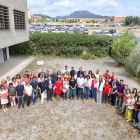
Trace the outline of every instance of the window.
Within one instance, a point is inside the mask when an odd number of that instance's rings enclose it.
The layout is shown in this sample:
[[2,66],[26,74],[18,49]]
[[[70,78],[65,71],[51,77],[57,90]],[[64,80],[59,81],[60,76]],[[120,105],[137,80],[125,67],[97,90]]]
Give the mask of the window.
[[20,11],[16,10],[14,10],[14,17],[15,29],[25,29],[25,12]]
[[9,12],[8,7],[2,6],[0,4],[0,30],[5,30],[10,29],[9,18]]

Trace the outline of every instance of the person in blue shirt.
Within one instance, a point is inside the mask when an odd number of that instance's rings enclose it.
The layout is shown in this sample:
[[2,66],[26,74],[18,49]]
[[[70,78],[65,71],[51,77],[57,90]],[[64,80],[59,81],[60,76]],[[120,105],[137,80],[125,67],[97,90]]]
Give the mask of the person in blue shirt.
[[52,102],[52,96],[53,90],[54,82],[53,78],[52,80],[50,75],[48,78],[48,80],[46,80],[46,84],[47,96],[47,101],[51,100]]
[[25,92],[23,84],[22,86],[20,81],[19,83],[18,81],[18,86],[17,84],[15,91],[16,89],[16,96],[18,99],[18,109],[20,109],[20,98],[22,103],[22,108],[24,108],[24,98]]
[[33,94],[32,92],[33,98],[33,105],[35,105],[37,96],[38,82],[36,81],[36,77],[33,77],[33,81],[31,81],[30,85],[32,86]]

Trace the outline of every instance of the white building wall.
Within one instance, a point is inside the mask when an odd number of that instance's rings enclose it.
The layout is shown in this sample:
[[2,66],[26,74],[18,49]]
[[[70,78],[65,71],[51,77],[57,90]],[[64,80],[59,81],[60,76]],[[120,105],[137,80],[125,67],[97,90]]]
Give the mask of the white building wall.
[[[0,44],[1,42],[0,48],[4,48],[10,46],[23,42],[27,41],[29,40],[28,29],[28,23],[27,6],[27,0],[0,0],[0,5],[5,6],[9,8],[9,15],[10,29],[8,30],[0,30]],[[14,9],[17,10],[24,12],[25,12],[26,28],[27,29],[21,29],[15,30],[14,19],[14,15],[13,11]]]

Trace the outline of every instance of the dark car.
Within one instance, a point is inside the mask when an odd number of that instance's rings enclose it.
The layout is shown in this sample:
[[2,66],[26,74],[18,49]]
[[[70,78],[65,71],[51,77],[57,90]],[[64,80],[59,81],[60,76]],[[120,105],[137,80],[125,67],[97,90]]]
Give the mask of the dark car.
[[112,34],[116,32],[116,29],[111,29],[108,31]]

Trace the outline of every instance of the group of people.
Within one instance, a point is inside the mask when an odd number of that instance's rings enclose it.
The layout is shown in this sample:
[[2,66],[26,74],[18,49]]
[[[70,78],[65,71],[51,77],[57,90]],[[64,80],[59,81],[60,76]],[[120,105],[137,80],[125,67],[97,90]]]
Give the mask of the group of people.
[[55,96],[57,101],[59,101],[61,96],[63,96],[63,100],[66,101],[69,99],[75,101],[77,96],[77,101],[80,97],[83,100],[89,101],[89,97],[91,96],[93,102],[96,102],[97,104],[101,104],[112,107],[119,107],[121,114],[125,113],[125,118],[129,123],[134,116],[135,120],[133,124],[140,129],[140,92],[135,87],[132,92],[127,85],[125,85],[122,79],[119,82],[114,72],[113,72],[111,77],[107,69],[105,74],[101,75],[98,68],[94,75],[91,69],[87,74],[86,71],[82,71],[82,67],[79,68],[79,71],[75,71],[73,66],[69,72],[67,65],[62,73],[59,71],[56,72],[54,69],[51,75],[48,69],[45,73],[43,68],[37,75],[34,70],[30,75],[27,70],[21,79],[21,75],[18,74],[11,80],[8,75],[7,80],[3,79],[0,86],[0,92],[1,102],[4,112],[8,111],[7,105],[9,101],[12,107],[16,106],[16,102],[18,102],[18,107],[20,110],[21,102],[24,109],[24,104],[25,98],[27,101],[27,109],[30,105],[31,99],[32,96],[33,104],[34,106],[39,93],[41,96],[41,104],[43,104],[45,98],[47,98],[47,101],[52,101],[52,96]]

